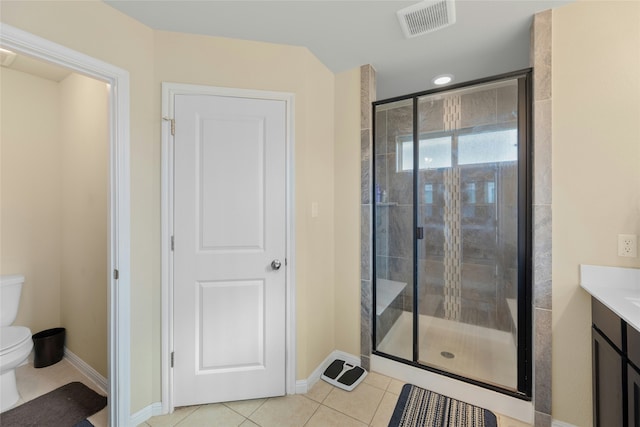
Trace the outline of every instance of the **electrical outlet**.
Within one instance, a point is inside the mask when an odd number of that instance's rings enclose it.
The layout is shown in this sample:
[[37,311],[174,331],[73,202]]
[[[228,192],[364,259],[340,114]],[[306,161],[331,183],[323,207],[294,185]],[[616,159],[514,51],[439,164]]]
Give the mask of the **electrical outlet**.
[[618,234],[618,256],[625,257],[637,257],[637,235],[633,234]]

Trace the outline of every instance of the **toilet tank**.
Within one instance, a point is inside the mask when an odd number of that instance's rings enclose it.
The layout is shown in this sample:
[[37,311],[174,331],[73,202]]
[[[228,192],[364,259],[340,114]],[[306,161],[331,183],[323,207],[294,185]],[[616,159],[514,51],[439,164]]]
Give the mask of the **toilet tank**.
[[2,275],[0,278],[0,326],[9,326],[14,322],[17,315],[20,299],[21,291],[24,280],[24,276],[20,275]]

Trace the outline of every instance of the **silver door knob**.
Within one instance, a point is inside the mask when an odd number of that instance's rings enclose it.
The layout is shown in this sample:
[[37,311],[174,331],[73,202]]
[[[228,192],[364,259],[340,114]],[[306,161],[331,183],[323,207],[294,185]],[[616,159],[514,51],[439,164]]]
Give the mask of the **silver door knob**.
[[280,261],[276,259],[271,262],[271,266],[273,270],[279,270],[281,266],[281,262]]

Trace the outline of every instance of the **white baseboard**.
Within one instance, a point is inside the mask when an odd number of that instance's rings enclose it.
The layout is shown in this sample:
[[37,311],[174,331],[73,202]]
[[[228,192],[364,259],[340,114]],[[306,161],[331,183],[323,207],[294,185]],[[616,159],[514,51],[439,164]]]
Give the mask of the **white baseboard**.
[[[350,364],[359,366],[362,360],[358,357],[335,349],[312,373],[307,379],[300,380],[296,380],[295,393],[298,394],[305,394],[319,381],[322,374],[327,367],[336,359],[340,359],[345,361]],[[162,415],[163,413],[161,402],[156,402],[131,415],[130,422],[130,426],[136,426],[144,422],[153,416]]]
[[129,425],[132,426],[137,426],[145,422],[150,418],[154,416],[163,415],[162,402],[155,402],[150,405],[131,415]]
[[572,424],[556,420],[552,420],[552,427],[578,427]]
[[72,365],[92,381],[106,394],[108,389],[108,380],[99,373],[92,367],[79,357],[72,352],[66,347],[64,349],[64,355],[68,362]]
[[336,359],[340,359],[345,361],[350,364],[359,366],[362,360],[358,357],[335,349],[311,374],[307,379],[296,381],[296,394],[305,394],[319,381],[324,370]]

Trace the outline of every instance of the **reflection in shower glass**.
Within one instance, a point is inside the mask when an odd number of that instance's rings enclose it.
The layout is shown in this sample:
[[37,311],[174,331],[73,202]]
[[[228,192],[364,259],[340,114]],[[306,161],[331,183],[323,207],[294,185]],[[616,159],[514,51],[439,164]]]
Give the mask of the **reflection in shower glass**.
[[517,129],[512,129],[468,134],[459,136],[458,164],[462,165],[473,164],[517,161],[517,140],[518,138]]
[[[441,137],[439,138],[421,139],[419,142],[419,169],[436,169],[451,166],[451,137]],[[398,144],[399,149],[398,158],[400,159],[398,171],[413,171],[413,139],[405,140]]]
[[375,104],[375,184],[387,192],[385,203],[377,203],[374,210],[376,321],[375,351],[420,365],[514,392],[519,391],[518,350],[518,307],[520,271],[524,268],[519,252],[520,244],[518,223],[524,216],[519,192],[522,132],[520,118],[519,87],[524,79],[514,78],[445,93],[441,92],[386,104],[382,102]]

